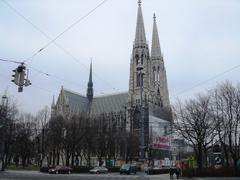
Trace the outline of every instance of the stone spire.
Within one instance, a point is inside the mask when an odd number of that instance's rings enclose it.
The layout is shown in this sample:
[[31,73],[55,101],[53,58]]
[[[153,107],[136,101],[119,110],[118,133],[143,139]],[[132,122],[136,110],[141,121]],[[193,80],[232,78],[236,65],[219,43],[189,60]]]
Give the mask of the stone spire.
[[52,104],[51,107],[54,108],[55,106],[55,97],[53,96]]
[[51,117],[54,117],[56,114],[56,108],[55,99],[53,95],[53,98],[51,106]]
[[143,19],[141,4],[141,0],[139,0],[138,4],[139,4],[138,8],[137,23],[136,27],[135,42],[135,46],[141,46],[142,44],[146,44],[146,40],[145,31]]
[[93,97],[93,89],[92,74],[92,62],[91,60],[90,68],[89,79],[87,91],[87,97],[89,101],[92,101]]
[[151,57],[153,60],[158,59],[160,59],[162,55],[161,54],[160,44],[159,39],[157,26],[156,21],[156,16],[154,12],[153,21],[153,28],[152,41],[151,56]]

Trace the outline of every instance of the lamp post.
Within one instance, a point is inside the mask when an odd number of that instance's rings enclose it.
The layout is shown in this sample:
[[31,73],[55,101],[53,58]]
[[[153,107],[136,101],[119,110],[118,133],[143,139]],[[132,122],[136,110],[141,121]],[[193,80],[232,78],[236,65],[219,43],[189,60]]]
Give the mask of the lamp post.
[[140,79],[140,160],[144,161],[145,159],[145,142],[144,127],[145,129],[144,117],[143,100],[143,79],[144,73],[142,72],[143,68],[144,67],[137,67],[137,72],[139,73]]
[[8,97],[5,95],[3,95],[2,98],[1,110],[0,114],[1,112],[1,122],[0,127],[2,136],[1,143],[1,155],[0,153],[1,157],[1,171],[4,171],[5,167],[4,159],[5,143],[5,131],[7,111],[8,101]]

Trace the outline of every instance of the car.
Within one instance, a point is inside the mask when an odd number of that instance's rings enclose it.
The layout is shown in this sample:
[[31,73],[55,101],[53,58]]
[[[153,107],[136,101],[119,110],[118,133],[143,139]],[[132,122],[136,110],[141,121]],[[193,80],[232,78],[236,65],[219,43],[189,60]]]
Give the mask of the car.
[[71,174],[72,172],[72,168],[71,168],[67,166],[57,166],[54,168],[52,168],[47,171],[51,174]]
[[104,167],[96,166],[98,167],[94,167],[96,168],[90,170],[89,172],[94,174],[107,173],[108,171],[108,169]]
[[123,164],[120,169],[120,174],[128,174],[128,175],[132,173],[136,174],[136,166],[135,165],[127,164]]

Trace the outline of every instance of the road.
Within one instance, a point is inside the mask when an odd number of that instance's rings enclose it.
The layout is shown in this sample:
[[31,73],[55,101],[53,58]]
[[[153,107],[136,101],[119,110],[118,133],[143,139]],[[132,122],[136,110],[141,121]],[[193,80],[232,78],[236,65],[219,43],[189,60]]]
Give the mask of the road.
[[[137,175],[120,175],[117,173],[99,174],[95,175],[91,174],[76,174],[64,175],[58,174],[60,175],[51,174],[47,174],[34,171],[7,171],[3,172],[0,172],[0,180],[119,180],[123,179],[128,180],[166,180],[170,179],[168,174],[158,175],[146,175],[143,173],[137,173]],[[238,178],[193,178],[190,180],[240,180],[239,176]],[[182,180],[184,179],[179,179]]]
[[57,174],[59,175],[53,174],[47,174],[34,171],[7,171],[5,172],[1,172],[0,175],[0,180],[119,180],[123,179],[130,180],[150,180],[145,174],[141,173],[136,174],[138,175],[121,175],[117,173],[99,174],[93,175],[95,174],[69,174],[71,175],[65,174]]

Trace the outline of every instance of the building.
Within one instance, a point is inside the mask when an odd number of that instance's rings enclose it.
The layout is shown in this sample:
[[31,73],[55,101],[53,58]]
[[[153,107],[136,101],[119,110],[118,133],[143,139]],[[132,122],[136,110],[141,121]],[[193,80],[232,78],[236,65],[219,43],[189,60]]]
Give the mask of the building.
[[[151,50],[150,50],[146,36],[142,11],[141,1],[139,0],[138,4],[138,8],[136,30],[130,63],[130,67],[129,88],[128,92],[96,97],[94,95],[94,89],[92,77],[92,62],[91,64],[86,96],[80,94],[66,89],[62,87],[55,105],[53,100],[52,109],[52,115],[61,114],[63,115],[76,113],[81,114],[86,114],[89,116],[99,116],[102,114],[106,114],[110,113],[121,114],[119,117],[119,124],[121,124],[131,133],[139,134],[141,127],[141,111],[143,114],[144,124],[144,146],[147,148],[150,142],[150,132],[153,126],[157,126],[162,123],[159,119],[167,122],[171,122],[171,111],[168,90],[166,71],[164,64],[164,60],[161,51],[155,13],[153,17],[153,29]],[[168,124],[168,133],[166,130],[163,136],[168,136],[170,128]],[[160,146],[154,148],[162,150]],[[150,121],[152,117],[154,117],[154,121]]]

